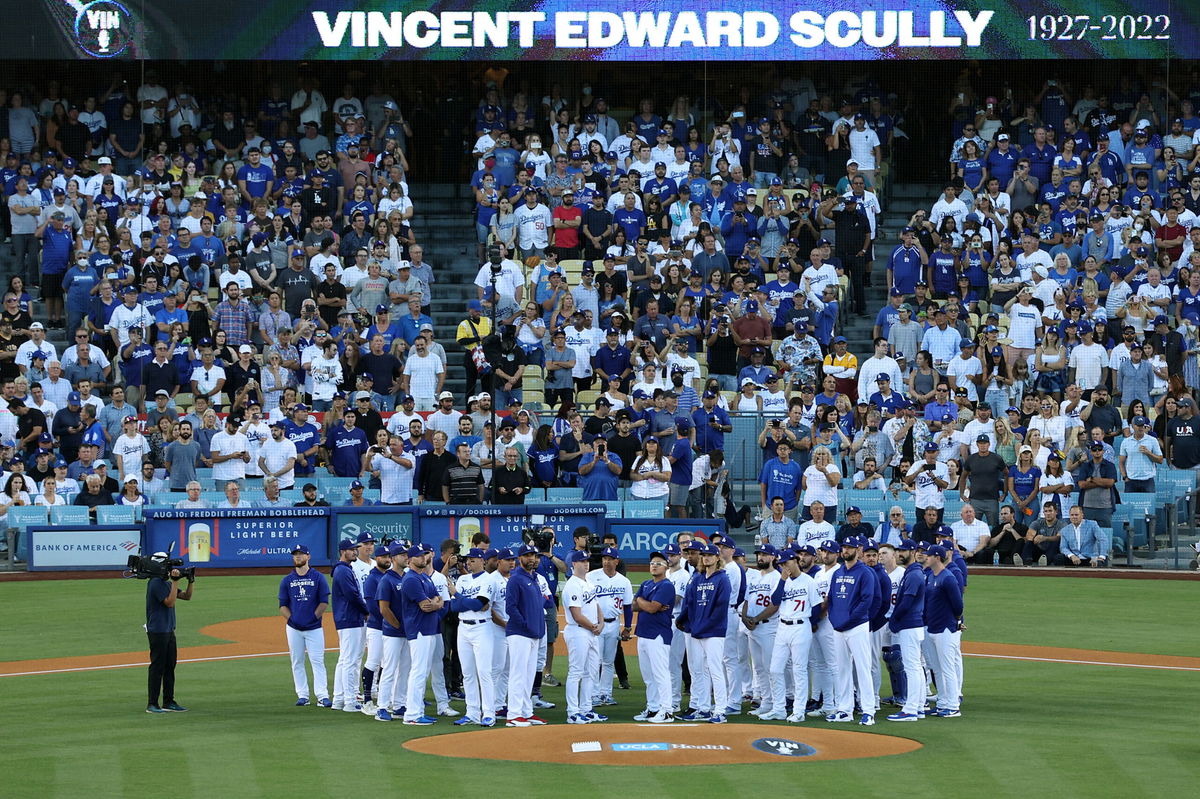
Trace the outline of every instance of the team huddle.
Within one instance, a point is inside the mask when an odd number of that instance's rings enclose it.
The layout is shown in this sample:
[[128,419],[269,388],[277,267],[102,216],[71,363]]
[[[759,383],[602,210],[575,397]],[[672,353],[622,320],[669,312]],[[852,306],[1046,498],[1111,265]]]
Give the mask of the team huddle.
[[[279,602],[285,621],[298,706],[311,703],[304,656],[310,663],[318,706],[416,725],[435,724],[438,716],[457,717],[455,725],[523,727],[547,723],[534,710],[555,706],[541,698],[541,685],[556,638],[559,598],[565,619],[567,723],[584,724],[608,720],[595,709],[613,703],[614,665],[621,642],[635,638],[647,701],[636,722],[665,723],[679,720],[723,723],[749,703],[749,712],[761,719],[798,723],[815,716],[830,722],[876,723],[884,667],[892,689],[886,701],[900,708],[888,721],[959,717],[962,688],[961,625],[967,568],[953,541],[931,545],[905,540],[894,546],[859,537],[781,549],[762,542],[750,567],[732,539],[717,533],[706,543],[687,534],[650,556],[649,577],[636,588],[624,574],[618,549],[605,546],[596,569],[587,546],[588,530],[579,529],[571,551],[562,559],[527,542],[515,548],[471,548],[461,564],[450,560],[437,570],[430,547],[399,541],[379,546],[369,533],[343,540],[329,582],[310,565],[306,546],[293,549],[294,569],[280,583]],[[331,605],[339,640],[339,656],[330,697],[323,656],[322,614]],[[462,694],[449,693],[441,662],[449,646],[461,664]],[[443,620],[451,611],[457,615],[455,640],[443,640]],[[431,682],[437,715],[426,713],[426,686]],[[466,698],[464,714],[449,706],[458,697]],[[557,581],[563,571],[568,575],[559,597]]]

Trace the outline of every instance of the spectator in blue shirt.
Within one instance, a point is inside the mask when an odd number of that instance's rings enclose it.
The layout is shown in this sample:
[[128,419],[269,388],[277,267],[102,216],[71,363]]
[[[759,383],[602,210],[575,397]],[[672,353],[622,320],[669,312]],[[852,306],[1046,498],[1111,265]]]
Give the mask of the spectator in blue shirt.
[[614,501],[618,499],[618,477],[622,469],[622,463],[619,457],[607,450],[607,441],[598,437],[593,443],[593,451],[585,453],[579,461],[579,483],[583,490],[583,501]]

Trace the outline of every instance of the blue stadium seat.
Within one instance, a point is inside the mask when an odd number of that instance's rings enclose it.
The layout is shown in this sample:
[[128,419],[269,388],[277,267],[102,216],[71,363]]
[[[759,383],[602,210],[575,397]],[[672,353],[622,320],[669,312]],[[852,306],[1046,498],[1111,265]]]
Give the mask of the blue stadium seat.
[[623,508],[623,504],[620,500],[616,501],[607,500],[602,502],[606,508],[606,517],[616,519],[622,518]]

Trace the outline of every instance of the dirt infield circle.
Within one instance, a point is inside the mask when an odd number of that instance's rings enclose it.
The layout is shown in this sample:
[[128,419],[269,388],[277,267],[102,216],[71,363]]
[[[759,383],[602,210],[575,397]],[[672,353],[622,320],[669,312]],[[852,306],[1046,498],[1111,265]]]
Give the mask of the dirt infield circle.
[[407,741],[402,746],[412,751],[440,756],[527,762],[624,766],[703,765],[798,762],[847,759],[904,754],[922,747],[921,743],[905,738],[802,725],[691,724],[679,723],[665,725],[633,724],[552,725],[524,728],[495,728],[470,732],[429,736]]

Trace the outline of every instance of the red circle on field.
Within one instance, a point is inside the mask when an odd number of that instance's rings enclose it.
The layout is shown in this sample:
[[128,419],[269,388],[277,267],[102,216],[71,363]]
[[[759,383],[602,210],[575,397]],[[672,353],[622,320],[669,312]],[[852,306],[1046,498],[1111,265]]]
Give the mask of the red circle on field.
[[420,753],[460,758],[590,765],[704,765],[750,763],[778,763],[850,759],[904,754],[922,748],[922,743],[906,738],[809,725],[676,723],[672,724],[597,724],[583,725],[558,724],[521,728],[498,727],[473,731],[427,736],[404,742],[404,748]]

